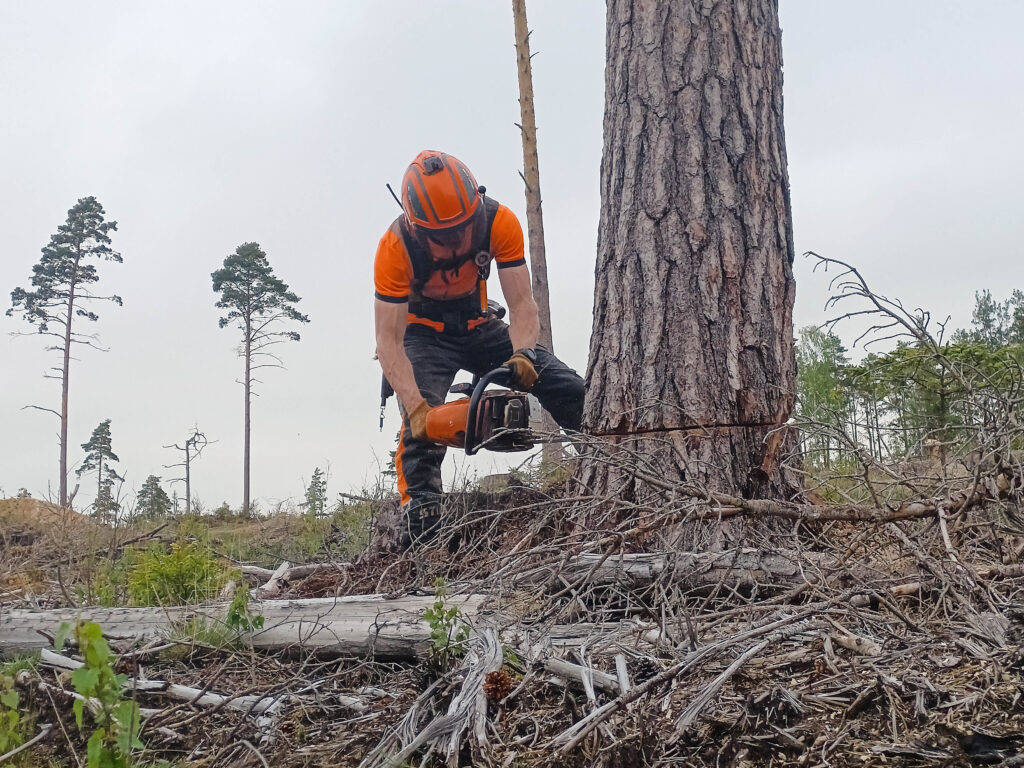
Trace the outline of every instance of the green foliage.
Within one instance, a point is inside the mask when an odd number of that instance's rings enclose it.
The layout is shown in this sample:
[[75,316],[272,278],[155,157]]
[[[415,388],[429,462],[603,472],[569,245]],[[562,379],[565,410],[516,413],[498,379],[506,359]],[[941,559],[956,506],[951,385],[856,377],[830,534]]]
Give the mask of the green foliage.
[[167,660],[182,660],[191,656],[196,647],[228,651],[232,651],[238,649],[239,632],[228,627],[225,622],[197,615],[189,617],[186,621],[174,626],[169,639],[179,644],[179,648],[168,652],[161,657]]
[[815,476],[823,469],[855,470],[856,453],[866,454],[880,461],[898,461],[927,454],[944,461],[946,456],[972,449],[976,436],[1009,417],[997,404],[1013,402],[1022,383],[1020,371],[1024,358],[1024,324],[1024,292],[1016,290],[1011,298],[1001,303],[994,300],[988,291],[977,293],[972,328],[954,333],[952,341],[927,346],[903,341],[887,352],[867,354],[858,364],[849,363],[844,347],[834,334],[815,327],[802,329],[797,345],[798,383],[797,415],[810,427],[802,430],[805,468]]
[[[108,300],[121,306],[122,300],[117,296],[102,297],[94,295],[85,288],[99,280],[95,265],[89,263],[90,258],[121,262],[121,256],[110,248],[109,232],[117,230],[117,222],[104,220],[105,212],[94,196],[78,199],[75,206],[69,210],[67,218],[43,249],[40,261],[33,267],[31,280],[32,290],[17,288],[11,293],[12,307],[5,313],[10,317],[18,310],[27,322],[35,326],[40,334],[57,336],[63,342],[62,329],[68,320],[75,318],[96,321],[99,317],[93,312],[84,308],[90,302]],[[91,344],[91,339],[74,333],[72,342]]]
[[[122,699],[123,688],[128,676],[115,673],[113,666],[114,658],[98,624],[80,621],[72,630],[85,664],[72,672],[71,682],[77,693],[95,703],[89,708],[96,727],[87,742],[87,768],[128,768],[131,751],[145,748],[139,737],[141,729],[140,711],[135,701]],[[76,698],[72,705],[78,729],[83,729],[85,701]],[[55,640],[55,647],[60,650],[71,631],[69,625],[63,624]]]
[[80,477],[86,472],[95,471],[97,475],[97,493],[93,507],[93,515],[104,520],[112,518],[119,509],[113,495],[114,482],[124,480],[111,465],[120,460],[112,450],[111,419],[106,419],[95,428],[89,440],[80,447],[88,453],[76,473]]
[[1009,298],[1002,301],[995,300],[988,289],[975,293],[975,305],[972,315],[971,328],[956,332],[953,339],[955,343],[981,344],[993,350],[1010,345],[1024,345],[1024,291],[1016,288]]
[[298,312],[293,305],[301,299],[289,289],[288,285],[275,276],[265,253],[256,242],[239,245],[234,253],[225,258],[222,268],[212,273],[213,290],[221,295],[215,306],[229,311],[219,321],[219,326],[223,328],[233,324],[243,331],[244,339],[252,342],[262,338],[266,341],[290,339],[298,342],[299,334],[293,331],[279,332],[270,330],[268,325],[279,320],[291,320],[304,323],[309,322],[308,317]]
[[228,628],[240,633],[249,633],[264,628],[264,617],[260,615],[253,615],[249,610],[250,589],[243,581],[235,592],[229,605],[225,623]]
[[455,660],[462,657],[465,653],[469,637],[468,628],[457,606],[448,606],[446,602],[447,590],[443,579],[439,578],[434,581],[435,593],[435,603],[425,611],[423,617],[431,629],[430,639],[431,643],[430,660],[436,669],[443,672],[449,669]]
[[128,572],[130,568],[130,558],[124,558],[114,561],[104,558],[91,558],[83,564],[81,571],[82,582],[74,588],[80,603],[110,607],[124,605],[128,598]]
[[305,492],[305,502],[299,505],[304,508],[307,514],[314,518],[322,517],[325,512],[327,500],[327,481],[321,469],[317,466],[314,470],[311,480]]
[[21,716],[19,712],[19,695],[14,686],[14,674],[0,674],[0,754],[4,753],[21,745],[24,740],[24,729]]
[[228,570],[212,553],[208,547],[198,542],[180,542],[173,543],[169,552],[158,544],[136,555],[128,576],[128,591],[133,602],[140,605],[177,605],[205,601],[216,596],[227,580]]
[[161,519],[170,515],[172,508],[171,500],[160,485],[160,477],[149,475],[137,495],[136,506],[136,514],[140,517],[147,519]]

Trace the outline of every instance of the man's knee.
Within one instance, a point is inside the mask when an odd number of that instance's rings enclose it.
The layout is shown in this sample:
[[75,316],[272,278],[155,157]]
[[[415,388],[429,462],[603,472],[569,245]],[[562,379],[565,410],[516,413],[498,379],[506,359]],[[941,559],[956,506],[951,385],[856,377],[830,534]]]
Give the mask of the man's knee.
[[549,411],[561,428],[577,431],[581,429],[585,392],[584,380],[573,370],[552,356],[550,365],[544,368],[538,381],[539,386],[534,388],[534,392],[545,409]]

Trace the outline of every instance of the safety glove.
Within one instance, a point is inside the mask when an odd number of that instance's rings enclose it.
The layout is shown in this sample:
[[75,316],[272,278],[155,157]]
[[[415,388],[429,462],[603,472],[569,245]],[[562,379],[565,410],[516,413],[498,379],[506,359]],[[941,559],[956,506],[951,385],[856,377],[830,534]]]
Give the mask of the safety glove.
[[421,441],[428,441],[426,423],[430,407],[424,398],[408,415],[409,427],[413,439]]
[[538,375],[535,367],[536,357],[534,350],[528,348],[515,351],[511,358],[503,364],[511,369],[510,385],[523,391],[529,391],[537,381]]

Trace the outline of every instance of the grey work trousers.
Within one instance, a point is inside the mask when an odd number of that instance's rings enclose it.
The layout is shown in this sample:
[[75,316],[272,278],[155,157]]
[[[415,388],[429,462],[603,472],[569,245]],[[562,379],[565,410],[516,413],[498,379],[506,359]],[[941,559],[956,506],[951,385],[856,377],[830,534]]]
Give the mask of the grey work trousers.
[[[404,349],[411,363],[420,393],[431,407],[442,405],[459,369],[482,375],[500,366],[513,355],[508,326],[493,317],[469,332],[458,334],[440,332],[421,324],[409,323],[404,338]],[[413,439],[403,411],[403,427],[395,462],[402,501],[408,509],[438,503],[442,491],[441,467],[446,451],[445,446]],[[584,381],[578,374],[545,349],[536,347],[538,380],[530,391],[563,429],[580,431],[584,397]]]

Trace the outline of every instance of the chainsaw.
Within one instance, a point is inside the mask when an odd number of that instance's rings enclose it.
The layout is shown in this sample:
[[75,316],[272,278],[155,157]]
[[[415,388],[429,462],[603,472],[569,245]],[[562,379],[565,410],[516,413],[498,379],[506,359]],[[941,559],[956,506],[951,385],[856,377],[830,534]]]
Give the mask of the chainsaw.
[[[511,389],[486,389],[491,383],[506,383],[512,370],[508,367],[499,367],[479,377],[474,377],[473,383],[460,383],[452,386],[448,392],[464,396],[430,409],[426,422],[427,437],[431,442],[464,450],[467,455],[473,455],[483,448],[493,451],[504,452],[524,451],[533,448],[540,441],[530,430],[530,407],[527,394]],[[386,378],[382,378],[382,390],[381,427],[385,402],[393,392]]]

